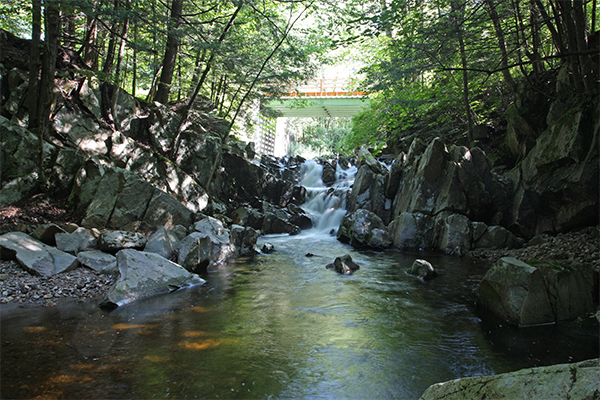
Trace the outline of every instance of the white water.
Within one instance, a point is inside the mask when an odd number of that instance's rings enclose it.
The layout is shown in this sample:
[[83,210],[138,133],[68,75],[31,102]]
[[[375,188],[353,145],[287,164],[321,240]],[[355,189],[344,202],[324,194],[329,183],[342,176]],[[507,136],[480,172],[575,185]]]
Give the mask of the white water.
[[342,219],[346,213],[346,201],[347,195],[354,181],[357,170],[356,166],[351,166],[347,169],[342,168],[337,163],[336,172],[336,181],[331,187],[327,187],[322,180],[323,166],[312,159],[302,165],[300,170],[301,176],[300,185],[306,188],[307,192],[306,197],[306,202],[302,205],[302,209],[310,216],[313,221],[313,230],[317,233],[336,232]]

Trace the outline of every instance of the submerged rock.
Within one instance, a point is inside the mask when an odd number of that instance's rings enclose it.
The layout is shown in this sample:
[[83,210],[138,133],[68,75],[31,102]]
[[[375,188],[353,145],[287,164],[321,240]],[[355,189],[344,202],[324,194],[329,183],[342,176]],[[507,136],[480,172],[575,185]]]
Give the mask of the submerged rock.
[[518,371],[490,376],[478,376],[459,379],[432,385],[423,393],[420,400],[430,400],[495,399],[597,399],[600,394],[600,368],[598,359],[594,359],[572,364],[561,364],[544,367],[522,369]]
[[424,280],[429,280],[434,278],[438,275],[431,263],[423,259],[418,259],[413,262],[411,267],[408,271],[409,274],[414,275]]
[[350,275],[359,269],[359,265],[355,263],[352,259],[350,255],[345,255],[335,259],[333,264],[328,264],[325,268],[333,269],[337,272],[343,275]]

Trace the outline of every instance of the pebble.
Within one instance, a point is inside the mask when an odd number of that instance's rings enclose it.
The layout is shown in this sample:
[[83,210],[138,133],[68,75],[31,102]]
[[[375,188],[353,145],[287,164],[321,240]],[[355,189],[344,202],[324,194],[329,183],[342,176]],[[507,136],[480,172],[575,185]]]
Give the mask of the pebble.
[[31,303],[51,306],[61,299],[77,299],[81,301],[100,301],[116,280],[111,276],[99,274],[90,269],[83,267],[67,272],[47,277],[31,275],[20,267],[15,261],[0,261],[0,303]]
[[600,252],[597,232],[593,232],[595,228],[588,228],[584,231],[579,232],[561,233],[554,237],[545,234],[543,240],[531,241],[541,243],[518,249],[478,249],[470,251],[468,255],[474,258],[485,260],[493,264],[502,257],[512,257],[525,262],[532,259],[543,260],[571,260],[588,265],[600,272],[600,259],[597,254]]

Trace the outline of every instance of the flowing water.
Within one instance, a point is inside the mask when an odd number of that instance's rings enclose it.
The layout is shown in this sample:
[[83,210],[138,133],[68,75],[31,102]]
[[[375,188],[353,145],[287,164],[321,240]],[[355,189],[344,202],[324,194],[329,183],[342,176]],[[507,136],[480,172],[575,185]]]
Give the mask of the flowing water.
[[[328,231],[342,217],[334,204],[343,202],[342,187],[329,193],[315,180],[305,207],[317,221],[317,228],[295,236],[280,235],[261,238],[259,245],[268,241],[276,247],[276,253],[238,260],[204,275],[209,285],[140,301],[108,313],[93,304],[73,303],[49,307],[6,308],[1,314],[1,398],[202,398],[257,399],[274,398],[355,399],[417,399],[429,385],[454,378],[511,371],[531,366],[575,361],[598,357],[598,328],[585,323],[517,329],[476,313],[473,292],[486,266],[443,254],[357,251],[337,241]],[[438,269],[439,277],[426,283],[405,273],[415,258],[426,258]],[[342,276],[324,267],[337,256],[349,254],[362,268],[351,276]],[[330,218],[330,223],[320,225],[323,218]]]

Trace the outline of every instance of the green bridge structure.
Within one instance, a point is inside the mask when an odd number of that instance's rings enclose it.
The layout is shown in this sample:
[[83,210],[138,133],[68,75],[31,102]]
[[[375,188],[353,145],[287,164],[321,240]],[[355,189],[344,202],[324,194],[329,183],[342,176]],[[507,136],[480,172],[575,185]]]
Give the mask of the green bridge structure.
[[[309,81],[302,85],[292,84],[280,87],[285,94],[271,100],[263,101],[262,107],[278,111],[281,117],[346,117],[360,113],[369,103],[367,92],[353,90],[349,88],[351,81],[344,79],[319,79]],[[284,129],[280,122],[280,118],[270,118],[260,115],[259,129],[256,139],[258,153],[275,155],[276,141]]]

